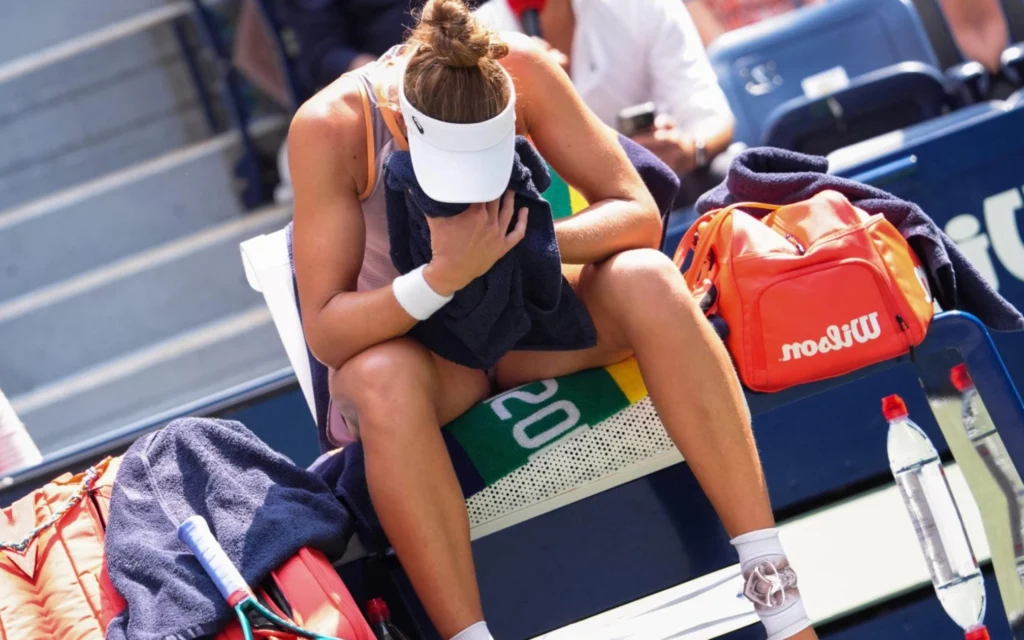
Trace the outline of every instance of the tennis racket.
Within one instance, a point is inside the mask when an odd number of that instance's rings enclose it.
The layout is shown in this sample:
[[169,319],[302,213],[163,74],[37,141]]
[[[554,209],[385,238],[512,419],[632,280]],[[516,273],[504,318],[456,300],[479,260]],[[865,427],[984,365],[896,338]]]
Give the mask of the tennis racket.
[[[296,637],[314,640],[342,640],[337,638],[308,631],[279,616],[259,602],[255,595],[212,534],[204,518],[197,515],[189,518],[178,527],[178,537],[193,553],[227,602],[236,612],[245,640],[254,640],[256,633],[261,636],[286,633]],[[254,616],[261,617],[259,630],[254,630]],[[274,628],[268,628],[261,620],[268,622]]]

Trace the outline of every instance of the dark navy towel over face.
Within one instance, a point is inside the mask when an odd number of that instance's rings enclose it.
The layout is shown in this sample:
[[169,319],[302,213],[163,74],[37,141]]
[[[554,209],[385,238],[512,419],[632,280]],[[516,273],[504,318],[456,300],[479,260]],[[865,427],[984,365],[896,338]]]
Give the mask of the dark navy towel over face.
[[[482,369],[493,367],[510,350],[577,350],[596,345],[596,332],[588,312],[563,276],[550,206],[540,193],[550,185],[550,177],[544,162],[526,139],[520,136],[516,142],[516,157],[508,189],[515,191],[515,209],[528,208],[529,214],[525,238],[485,274],[455,294],[454,299],[440,311],[414,327],[409,334],[440,356],[468,367]],[[388,227],[392,261],[399,272],[406,273],[431,261],[431,246],[426,217],[444,217],[461,214],[468,206],[439,203],[429,198],[418,186],[408,152],[395,151],[387,158],[384,173]]]
[[878,188],[829,174],[827,159],[774,148],[765,147],[748,149],[736,157],[724,182],[701,197],[696,208],[701,214],[738,202],[750,201],[781,205],[803,201],[824,190],[834,190],[846,196],[852,203],[870,214],[881,214],[898,229],[927,268],[935,297],[943,309],[957,309],[972,313],[988,326],[996,330],[1013,331],[1024,329],[1024,319],[1020,312],[994,290],[960,251],[956,244],[915,204],[901,199]]
[[180,420],[135,442],[125,454],[114,484],[104,551],[112,584],[126,600],[126,609],[112,621],[107,630],[106,640],[181,640],[213,635],[234,615],[189,549],[177,539],[177,526],[191,515],[203,515],[215,537],[249,584],[255,586],[303,546],[321,549],[331,558],[340,557],[350,534],[350,517],[321,477],[298,467],[274,451],[238,422],[196,418]]

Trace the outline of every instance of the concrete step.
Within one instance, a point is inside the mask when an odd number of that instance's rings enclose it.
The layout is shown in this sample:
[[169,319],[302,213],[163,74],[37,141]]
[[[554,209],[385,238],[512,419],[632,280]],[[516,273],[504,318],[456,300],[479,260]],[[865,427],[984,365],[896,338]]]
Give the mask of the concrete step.
[[210,137],[210,131],[185,60],[168,24],[137,34],[0,84],[0,138],[6,142],[0,152],[0,211],[141,162]]
[[[275,207],[232,220],[189,236],[139,253],[0,303],[0,387],[13,399],[105,362],[262,304],[262,297],[248,286],[239,256],[238,243],[250,237],[281,228],[290,218],[289,208]],[[210,215],[216,215],[219,209],[211,205]],[[79,231],[70,231],[71,240]]]
[[[0,303],[155,246],[237,218],[243,214],[235,193],[233,168],[237,152],[238,134],[228,133],[0,213]],[[279,135],[286,123],[283,117],[269,117],[254,125],[254,132],[261,136]]]
[[44,455],[104,434],[133,422],[205,397],[289,366],[287,358],[265,306],[261,303],[229,316],[57,381],[45,387],[13,399],[13,404]]
[[29,73],[46,66],[132,34],[144,31],[154,26],[187,14],[191,10],[188,0],[97,0],[84,3],[77,0],[49,0],[45,2],[6,2],[0,9],[0,82]]

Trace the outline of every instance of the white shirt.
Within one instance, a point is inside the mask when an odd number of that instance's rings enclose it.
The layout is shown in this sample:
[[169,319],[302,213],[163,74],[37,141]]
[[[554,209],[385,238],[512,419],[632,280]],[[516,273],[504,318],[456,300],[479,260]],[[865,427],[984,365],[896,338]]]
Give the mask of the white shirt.
[[[576,23],[570,57],[573,83],[583,100],[602,121],[614,127],[620,109],[649,101],[655,102],[660,113],[671,114],[683,131],[693,132],[711,118],[733,116],[709,62],[694,23],[681,0],[572,0]],[[496,31],[521,31],[521,25],[509,7],[507,0],[490,0],[477,9],[476,14],[483,23]]]

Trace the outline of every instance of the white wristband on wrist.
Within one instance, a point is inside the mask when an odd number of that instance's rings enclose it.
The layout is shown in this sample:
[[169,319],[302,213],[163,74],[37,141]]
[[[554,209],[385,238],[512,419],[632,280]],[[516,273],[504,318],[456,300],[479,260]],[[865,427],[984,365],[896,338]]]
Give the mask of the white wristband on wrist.
[[393,281],[392,286],[396,298],[401,307],[415,319],[421,321],[426,320],[452,300],[453,296],[443,296],[434,291],[427,282],[423,274],[426,265],[423,265],[406,274],[400,276]]

